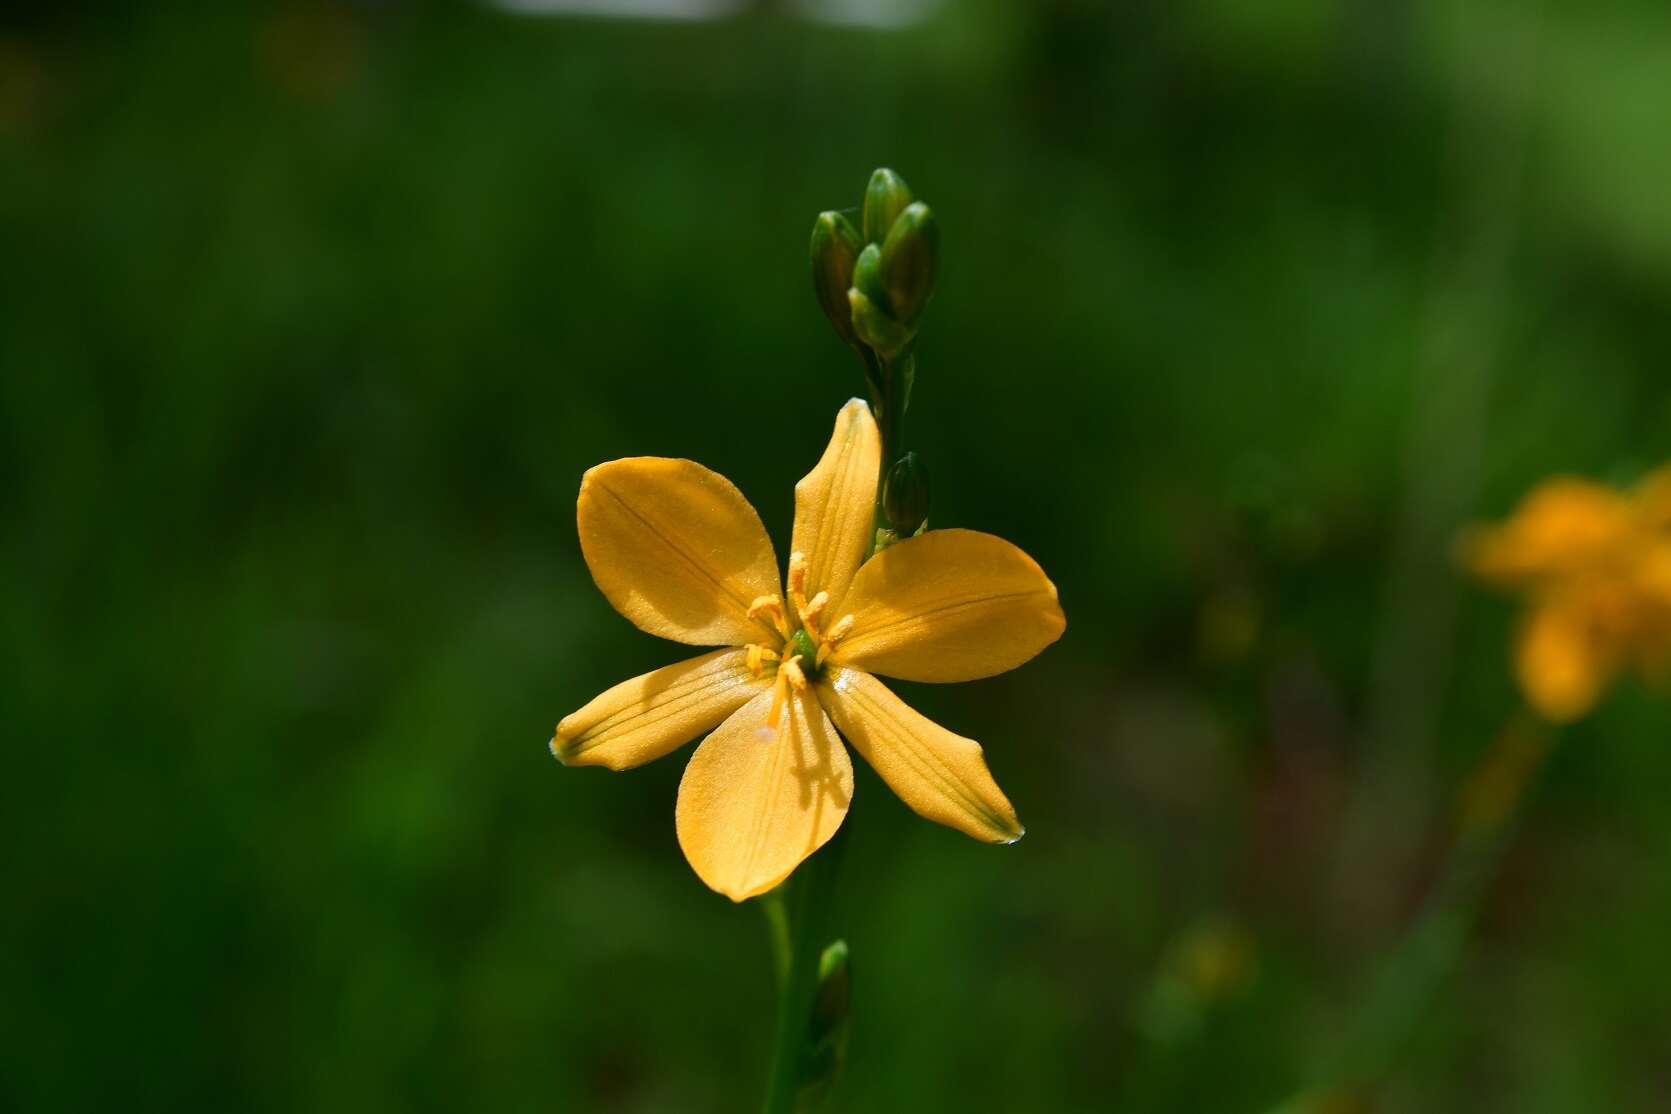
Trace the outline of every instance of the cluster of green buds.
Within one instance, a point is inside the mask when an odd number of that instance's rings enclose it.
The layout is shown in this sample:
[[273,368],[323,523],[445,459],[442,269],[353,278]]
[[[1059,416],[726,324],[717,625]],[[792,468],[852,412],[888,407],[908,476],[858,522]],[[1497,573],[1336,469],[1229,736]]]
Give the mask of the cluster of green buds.
[[939,232],[932,210],[915,198],[903,178],[888,167],[873,172],[858,210],[826,211],[818,216],[812,233],[810,255],[813,288],[819,304],[840,337],[862,359],[872,404],[882,430],[884,472],[878,495],[876,549],[920,532],[926,525],[930,492],[926,467],[915,453],[903,453],[903,421],[915,375],[915,343],[923,314],[933,291],[939,259]]
[[823,310],[845,343],[857,350],[868,348],[885,360],[893,360],[910,348],[932,291],[938,266],[939,229],[929,206],[914,199],[904,179],[890,169],[881,168],[872,173],[856,227],[850,215],[856,211],[826,211],[818,216],[812,236],[811,261],[814,290]]

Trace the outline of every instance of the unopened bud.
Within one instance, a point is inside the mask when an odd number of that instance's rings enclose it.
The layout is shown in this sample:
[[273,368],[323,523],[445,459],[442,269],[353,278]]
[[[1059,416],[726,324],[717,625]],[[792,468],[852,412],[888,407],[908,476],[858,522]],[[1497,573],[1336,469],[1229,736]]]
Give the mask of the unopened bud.
[[895,220],[880,249],[879,264],[882,285],[889,309],[895,317],[907,325],[914,324],[923,311],[932,292],[937,270],[939,250],[939,229],[933,214],[925,203],[915,202],[906,207]]
[[822,309],[844,342],[855,347],[861,343],[853,327],[851,310],[846,293],[853,284],[853,271],[861,246],[859,233],[848,219],[839,212],[827,211],[818,216],[812,234],[810,248],[811,277],[815,295]]
[[862,214],[862,229],[865,241],[872,244],[882,244],[896,218],[912,201],[912,194],[904,180],[891,169],[878,167],[872,174],[865,193]]
[[931,488],[927,466],[916,452],[909,452],[892,466],[886,477],[883,488],[883,511],[888,524],[898,537],[911,537],[926,524],[930,508]]
[[851,987],[848,946],[844,940],[837,940],[824,949],[820,957],[817,986],[805,1042],[800,1056],[797,1110],[809,1111],[821,1108],[834,1088],[846,1059],[850,1022]]
[[912,338],[912,332],[898,323],[856,286],[848,292],[854,328],[862,340],[885,358],[891,358],[906,347]]
[[883,281],[881,266],[881,249],[877,244],[866,245],[857,257],[852,272],[851,288],[859,290],[879,308],[885,311],[890,309]]

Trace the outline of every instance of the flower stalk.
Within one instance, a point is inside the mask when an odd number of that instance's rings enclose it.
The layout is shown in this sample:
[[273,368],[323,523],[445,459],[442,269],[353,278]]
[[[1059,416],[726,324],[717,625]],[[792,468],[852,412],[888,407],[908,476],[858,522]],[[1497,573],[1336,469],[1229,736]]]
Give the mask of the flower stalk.
[[[872,536],[866,559],[926,526],[929,492],[926,470],[915,454],[904,453],[904,420],[915,376],[915,342],[918,324],[930,297],[938,265],[939,230],[927,205],[915,200],[904,179],[887,167],[874,171],[860,207],[858,228],[843,212],[827,211],[816,218],[809,248],[814,295],[839,336],[860,358],[880,441]],[[842,939],[823,947],[832,884],[844,839],[840,832],[781,886],[762,899],[780,976],[778,1032],[765,1110],[770,1114],[816,1111],[832,1090],[842,1062],[848,1021],[848,948]]]
[[[821,944],[828,922],[834,881],[845,842],[844,827],[826,846],[807,860],[787,882],[761,900],[766,912],[780,971],[777,1034],[764,1114],[791,1114],[813,1110],[834,1084],[839,1061],[820,1062],[813,1028],[815,1003],[819,1001],[821,958],[827,949]],[[842,1000],[839,1024],[845,1026],[846,1003]],[[782,912],[781,922],[774,920],[773,906]],[[830,947],[840,946],[845,956],[845,944],[838,940]],[[844,982],[846,974],[844,961],[840,974]]]

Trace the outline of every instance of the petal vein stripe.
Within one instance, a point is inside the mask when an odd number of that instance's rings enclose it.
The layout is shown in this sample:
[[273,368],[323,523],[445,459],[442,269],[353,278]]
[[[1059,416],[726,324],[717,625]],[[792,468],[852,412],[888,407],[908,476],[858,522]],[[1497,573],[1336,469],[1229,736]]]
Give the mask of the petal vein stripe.
[[597,487],[636,520],[671,552],[702,578],[708,581],[737,604],[740,610],[746,613],[752,601],[741,596],[732,585],[728,584],[666,534],[651,520],[600,481]]
[[574,737],[575,745],[567,751],[570,757],[578,757],[597,746],[607,742],[612,731],[629,723],[635,731],[647,729],[682,713],[709,693],[715,682],[714,674],[735,668],[735,663],[730,663],[720,668],[693,675],[658,693],[657,714],[647,715],[638,707],[626,707],[612,714]]
[[910,624],[923,622],[933,616],[945,617],[974,608],[1034,597],[1049,598],[1050,594],[1047,590],[1029,590],[997,594],[978,594],[901,616],[882,623],[868,625],[849,640],[851,645],[857,645],[893,629]]

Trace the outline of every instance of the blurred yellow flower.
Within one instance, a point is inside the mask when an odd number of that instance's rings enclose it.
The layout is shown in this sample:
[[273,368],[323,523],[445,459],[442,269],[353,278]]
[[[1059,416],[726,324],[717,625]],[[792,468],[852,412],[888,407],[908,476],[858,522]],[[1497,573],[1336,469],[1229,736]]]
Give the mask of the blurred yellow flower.
[[837,831],[848,809],[854,774],[837,730],[916,813],[988,842],[1011,843],[1024,833],[1015,811],[988,772],[980,746],[914,712],[872,674],[915,681],[952,682],[991,676],[1019,666],[1060,636],[1066,625],[1053,584],[1023,551],[993,535],[954,529],[929,531],[869,558],[880,456],[879,430],[866,404],[854,399],[839,412],[829,447],[798,485],[786,592],[781,590],[773,547],[755,510],[729,480],[689,460],[646,457],[613,461],[588,470],[579,493],[577,520],[583,553],[597,585],[620,613],[647,633],[687,644],[729,647],[634,678],[610,689],[559,723],[550,748],[563,763],[625,769],[654,760],[708,731],[683,774],[675,813],[678,838],[689,863],[707,885],[737,901],[771,890]]
[[1532,708],[1554,723],[1570,722],[1588,713],[1620,671],[1633,666],[1649,677],[1662,677],[1671,667],[1671,468],[1663,468],[1626,493],[1584,479],[1553,478],[1530,493],[1506,523],[1473,531],[1465,540],[1465,559],[1474,572],[1488,581],[1525,594],[1527,605],[1516,647],[1516,674]]

